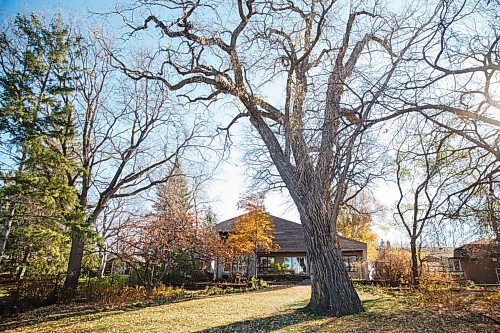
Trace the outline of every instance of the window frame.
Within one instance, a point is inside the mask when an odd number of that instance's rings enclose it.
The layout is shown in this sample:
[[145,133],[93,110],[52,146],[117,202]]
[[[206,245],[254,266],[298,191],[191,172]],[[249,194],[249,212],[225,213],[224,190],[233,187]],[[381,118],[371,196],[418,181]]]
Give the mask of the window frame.
[[[455,272],[459,272],[463,271],[460,260],[458,259],[453,258],[449,258],[449,267],[451,271]],[[458,262],[458,270],[456,265]]]
[[[276,262],[276,256],[269,256],[265,255],[267,256],[259,256],[258,259],[258,268],[260,273],[269,273],[272,266],[270,265],[274,265]],[[261,263],[263,262],[262,259],[265,259],[266,264],[265,266]]]
[[[295,275],[296,274],[308,274],[307,257],[305,256],[290,256],[288,257],[284,257],[283,262],[283,263],[289,270],[293,270]],[[290,263],[290,265],[286,263],[287,259],[289,259]],[[302,265],[301,263],[302,260]]]
[[357,265],[358,261],[359,263],[358,256],[354,255],[351,255],[347,256],[343,256],[342,258],[347,271],[350,272],[357,272],[358,270]]

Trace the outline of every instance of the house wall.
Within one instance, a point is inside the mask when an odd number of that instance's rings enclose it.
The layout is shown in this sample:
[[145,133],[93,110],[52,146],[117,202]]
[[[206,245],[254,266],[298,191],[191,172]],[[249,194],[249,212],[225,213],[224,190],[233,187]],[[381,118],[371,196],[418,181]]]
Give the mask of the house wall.
[[[356,256],[357,258],[356,271],[352,271],[348,272],[349,277],[357,279],[368,279],[368,274],[367,255],[366,250],[360,250],[356,251],[342,251],[342,256]],[[275,257],[275,263],[284,264],[284,257],[307,257],[305,252],[273,252],[265,254],[261,254],[261,256]],[[215,278],[221,278],[229,273],[225,272],[222,264],[217,264],[215,260],[212,266],[212,270]],[[254,265],[253,258],[250,258],[250,266],[248,270],[249,275],[252,276],[254,273]],[[308,264],[306,261],[307,270],[307,274],[309,274],[309,269]]]
[[[279,252],[277,253],[263,254],[263,256],[274,256],[275,258],[275,262],[281,264],[285,263],[284,262],[284,258],[287,257],[307,257],[306,254],[306,252]],[[308,263],[306,263],[307,269],[307,274],[309,274],[309,270]]]
[[369,278],[367,255],[366,249],[362,251],[342,251],[342,255],[345,256],[356,256],[357,258],[356,271],[352,271],[348,272],[349,277],[357,279],[363,279],[368,280]]
[[[442,257],[437,258],[435,257],[429,257],[422,260],[423,266],[423,271],[429,274],[432,274],[438,276],[443,276],[451,279],[456,282],[463,282],[465,279],[465,275],[463,269],[463,260],[461,259]],[[454,263],[456,260],[459,264],[459,267],[455,267]]]
[[[352,272],[348,272],[350,278],[354,278],[361,279],[368,279],[368,273],[367,256],[366,251],[342,251],[342,256],[356,256],[358,265],[356,265],[357,271]],[[285,257],[307,257],[305,252],[278,252],[276,253],[263,254],[262,256],[271,256],[275,257],[275,262],[283,265]],[[307,266],[308,272],[309,275],[309,268],[307,262]]]
[[500,269],[500,264],[497,258],[489,257],[482,258],[466,259],[461,259],[462,268],[465,274],[466,279],[471,280],[475,283],[482,284],[500,284],[497,276],[496,269]]

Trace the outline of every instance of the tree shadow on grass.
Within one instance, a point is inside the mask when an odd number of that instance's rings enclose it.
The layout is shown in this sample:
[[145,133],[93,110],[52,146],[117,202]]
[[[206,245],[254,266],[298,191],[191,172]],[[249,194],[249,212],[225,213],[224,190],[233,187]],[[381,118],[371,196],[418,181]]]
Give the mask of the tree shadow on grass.
[[[279,314],[267,317],[262,317],[249,319],[225,325],[205,329],[194,332],[196,333],[213,333],[236,332],[270,332],[291,326],[319,319],[324,318],[304,309],[295,309]],[[323,325],[317,325],[314,330],[306,330],[309,332],[315,332],[321,329]]]
[[[360,313],[339,318],[317,315],[303,307],[303,303],[290,304],[290,309],[274,316],[254,318],[196,331],[196,333],[253,332],[272,332],[286,328],[294,332],[315,332],[335,330],[340,332],[344,330],[359,332],[371,332],[386,328],[390,328],[396,331],[419,332],[456,332],[455,327],[471,327],[453,321],[450,316],[432,316],[430,312],[421,309],[401,308],[394,307],[392,303],[386,303],[391,298],[380,297],[378,298],[362,301],[366,311]],[[393,310],[386,313],[385,306]],[[447,327],[444,323],[451,326]],[[294,329],[296,325],[300,326]]]
[[[289,310],[277,315],[266,317],[253,318],[228,324],[196,331],[195,333],[246,332],[270,332],[282,329],[299,324],[303,324],[297,332],[308,332],[310,333],[322,331],[340,318],[317,315],[306,308],[304,302],[294,303],[289,305]],[[357,318],[361,321],[366,321],[365,317],[366,313],[362,313],[351,316],[347,316],[344,318]],[[365,306],[374,303],[385,300],[385,298],[378,298],[362,302]]]
[[[347,331],[352,332],[381,332],[389,330],[396,332],[427,332],[431,333],[480,332],[499,332],[499,326],[492,322],[473,314],[458,314],[418,308],[387,308],[372,309],[382,303],[388,298],[381,298],[363,302],[366,307],[366,312],[339,318],[319,316],[303,309],[293,309],[273,316],[254,318],[196,331],[196,333],[260,332],[272,332],[283,329],[293,332],[328,332],[332,331],[339,332]],[[390,307],[391,303],[386,305]]]
[[[143,308],[146,306],[130,306],[114,308],[103,308],[92,306],[70,305],[62,307],[58,305],[35,309],[27,313],[23,313],[16,315],[11,315],[5,318],[0,318],[0,331],[16,329],[51,322],[67,319],[77,319],[84,316],[88,316],[84,321],[92,321],[101,319],[108,316],[125,312],[138,310]],[[156,304],[154,305],[147,305],[150,306],[157,306]]]

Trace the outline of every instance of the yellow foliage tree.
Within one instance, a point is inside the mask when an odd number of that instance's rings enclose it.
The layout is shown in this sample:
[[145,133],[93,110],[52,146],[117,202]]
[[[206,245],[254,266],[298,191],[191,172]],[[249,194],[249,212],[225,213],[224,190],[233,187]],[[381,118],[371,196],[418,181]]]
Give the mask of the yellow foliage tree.
[[250,195],[243,198],[238,204],[239,208],[244,208],[248,212],[237,219],[231,228],[228,239],[228,244],[237,255],[253,255],[255,266],[255,276],[257,276],[258,270],[257,257],[258,253],[266,253],[278,250],[279,246],[273,242],[274,238],[275,227],[269,215],[265,212],[262,197],[258,195]]
[[350,207],[343,207],[340,213],[337,223],[337,232],[343,236],[349,238],[363,242],[367,244],[367,255],[369,261],[374,262],[377,257],[377,248],[378,244],[377,235],[371,230],[372,224],[372,214],[366,213],[365,212],[371,211],[370,207],[370,201],[368,196],[361,195],[357,205],[359,209],[354,209]]

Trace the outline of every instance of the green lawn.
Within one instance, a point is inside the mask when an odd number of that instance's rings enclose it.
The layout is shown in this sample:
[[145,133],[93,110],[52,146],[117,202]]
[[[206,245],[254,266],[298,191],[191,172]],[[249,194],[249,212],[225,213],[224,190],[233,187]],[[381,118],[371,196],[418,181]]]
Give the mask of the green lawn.
[[421,308],[410,305],[391,296],[382,294],[378,295],[360,292],[367,312],[341,318],[331,318],[314,316],[301,310],[307,303],[310,287],[306,286],[295,286],[284,288],[271,288],[263,291],[186,300],[163,305],[99,311],[91,308],[83,308],[54,306],[29,312],[9,319],[0,324],[0,329],[9,332],[500,332],[500,326],[496,325],[490,320],[476,313],[464,312],[455,312],[433,308]]

